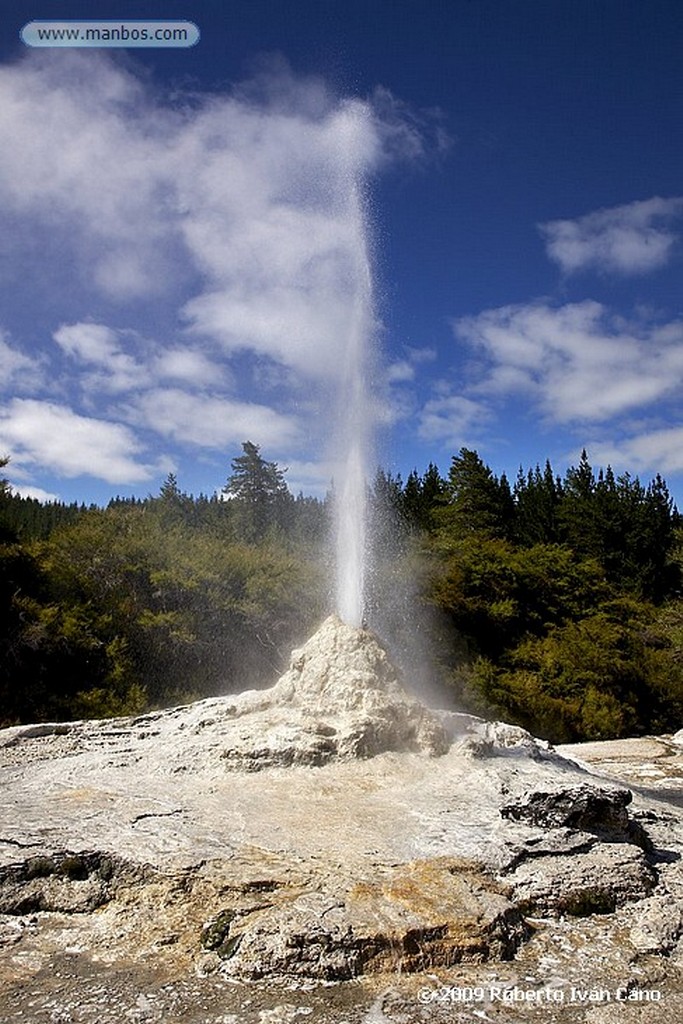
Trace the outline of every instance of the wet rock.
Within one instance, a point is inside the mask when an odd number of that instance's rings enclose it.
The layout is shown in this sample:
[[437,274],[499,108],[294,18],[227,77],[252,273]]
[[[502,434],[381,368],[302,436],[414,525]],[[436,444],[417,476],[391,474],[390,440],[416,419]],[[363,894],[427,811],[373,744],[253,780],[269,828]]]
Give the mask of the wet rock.
[[511,843],[509,857],[502,869],[504,874],[508,874],[516,869],[522,862],[546,857],[563,856],[578,856],[586,853],[599,842],[596,836],[589,833],[563,828],[548,830],[538,828],[533,831],[525,832],[523,839],[516,843]]
[[607,789],[586,785],[578,785],[550,791],[538,790],[527,793],[522,800],[501,807],[501,817],[552,828],[565,827],[587,831],[606,836],[627,838],[629,823],[626,808],[631,802],[632,794],[626,789]]
[[228,958],[235,954],[242,937],[231,935],[231,926],[237,915],[237,911],[230,909],[220,911],[213,919],[205,923],[202,931],[201,944],[207,950],[215,951],[220,958]]
[[0,868],[0,913],[8,915],[25,915],[37,912],[89,913],[111,900],[116,885],[121,883],[121,876],[127,876],[127,885],[132,877],[143,878],[144,872],[139,868],[132,868],[116,858],[97,852],[74,853],[67,851],[58,853],[32,856],[22,862]]

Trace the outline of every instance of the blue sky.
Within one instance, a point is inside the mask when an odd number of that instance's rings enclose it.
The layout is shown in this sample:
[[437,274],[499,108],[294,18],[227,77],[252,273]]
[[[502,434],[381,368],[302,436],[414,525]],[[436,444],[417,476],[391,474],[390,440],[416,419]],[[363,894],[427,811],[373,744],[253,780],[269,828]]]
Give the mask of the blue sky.
[[[560,472],[586,447],[592,462],[649,478],[660,471],[683,506],[683,301],[680,288],[683,263],[683,7],[672,0],[544,0],[485,0],[276,3],[185,2],[69,4],[47,0],[3,13],[0,47],[0,452],[10,454],[9,479],[21,493],[105,503],[112,494],[155,494],[169,471],[186,491],[211,493],[222,486],[243,440],[251,439],[284,467],[292,490],[323,494],[334,471],[330,445],[335,401],[363,273],[356,184],[362,179],[375,294],[372,416],[377,420],[377,460],[403,475],[434,460],[445,473],[460,446],[475,447],[498,473],[550,459]],[[201,40],[192,49],[78,50],[27,49],[18,32],[30,19],[189,18],[200,28]]]

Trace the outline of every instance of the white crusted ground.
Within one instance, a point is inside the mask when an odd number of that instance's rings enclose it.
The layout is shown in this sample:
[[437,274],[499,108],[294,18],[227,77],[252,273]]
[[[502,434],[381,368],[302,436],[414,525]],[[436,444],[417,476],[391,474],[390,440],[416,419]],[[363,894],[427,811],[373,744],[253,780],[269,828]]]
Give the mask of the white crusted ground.
[[[111,974],[133,963],[157,981],[172,979],[172,987],[146,1015],[130,1004],[126,1019],[172,1020],[184,978],[207,975],[206,986],[261,977],[259,1012],[244,994],[235,1020],[264,1023],[279,997],[267,987],[278,978],[308,979],[309,986],[383,971],[421,974],[429,985],[476,977],[476,961],[487,961],[487,977],[546,977],[532,954],[561,964],[567,986],[592,954],[596,965],[591,982],[614,986],[625,969],[640,977],[653,956],[679,1009],[678,973],[683,925],[683,811],[642,796],[630,804],[623,788],[591,775],[578,747],[564,751],[584,766],[553,751],[521,729],[460,714],[431,712],[407,692],[377,638],[331,618],[292,658],[290,668],[273,687],[128,719],[21,727],[0,731],[0,942],[9,952],[0,973],[18,1015],[62,1013],[83,1024],[108,1023],[108,1007],[94,1000],[92,1013],[82,1008],[82,979],[104,963]],[[345,1017],[316,1003],[316,1021],[441,1021],[439,1006],[397,1001],[396,1016],[368,990],[365,1008]],[[47,998],[57,959],[70,955],[81,980],[65,986],[62,1005]],[[578,1006],[561,1021],[611,1021],[612,1006]],[[444,1021],[472,1021],[475,1008],[445,1007]],[[517,1022],[515,1006],[488,1008],[489,1020]],[[546,922],[530,943],[526,917]],[[222,1016],[191,1016],[178,1020],[216,1023]],[[619,1022],[641,1019],[619,1006]],[[343,990],[341,1001],[361,999],[356,989]],[[561,958],[579,941],[581,957]],[[666,755],[673,766],[678,748],[669,742]],[[497,962],[518,950],[510,967]],[[588,912],[589,918],[552,917]]]

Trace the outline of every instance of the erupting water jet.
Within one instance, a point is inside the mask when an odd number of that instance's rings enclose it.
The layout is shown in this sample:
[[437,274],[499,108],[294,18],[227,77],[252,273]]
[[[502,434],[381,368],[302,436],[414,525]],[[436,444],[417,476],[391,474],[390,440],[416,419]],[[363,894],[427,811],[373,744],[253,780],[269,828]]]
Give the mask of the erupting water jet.
[[374,414],[370,390],[371,363],[375,329],[374,307],[367,220],[363,199],[361,151],[366,144],[364,136],[368,114],[362,106],[347,112],[340,135],[348,176],[348,204],[346,219],[351,237],[349,274],[352,293],[347,345],[342,369],[337,430],[337,461],[339,465],[335,509],[336,611],[347,625],[359,627],[364,619],[364,590],[368,559],[367,502],[367,474],[371,456]]

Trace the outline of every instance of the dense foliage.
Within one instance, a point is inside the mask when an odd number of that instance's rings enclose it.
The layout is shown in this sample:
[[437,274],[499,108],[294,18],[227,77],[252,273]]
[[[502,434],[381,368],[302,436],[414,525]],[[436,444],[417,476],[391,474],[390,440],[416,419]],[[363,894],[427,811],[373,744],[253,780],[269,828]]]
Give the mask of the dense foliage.
[[7,722],[134,713],[146,708],[270,682],[283,666],[292,646],[303,638],[322,616],[328,598],[320,560],[326,531],[325,505],[310,498],[295,498],[279,485],[280,502],[272,502],[270,491],[244,487],[246,455],[256,484],[265,463],[255,446],[245,446],[245,455],[236,459],[226,489],[232,500],[194,498],[181,492],[172,474],[156,499],[112,501],[107,509],[82,509],[76,517],[67,515],[50,531],[34,519],[34,506],[28,502],[29,517],[23,523],[17,513],[17,500],[4,488],[0,496],[0,598],[3,624],[0,629],[0,721]]
[[680,562],[677,556],[678,513],[660,476],[645,488],[628,474],[616,479],[610,469],[595,476],[584,451],[578,467],[571,467],[562,481],[549,466],[520,473],[512,489],[504,476],[497,478],[475,452],[463,449],[453,460],[427,548],[433,564],[428,588],[431,601],[444,612],[467,645],[468,659],[453,672],[463,700],[523,725],[555,741],[604,738],[675,729],[683,725],[683,673],[681,635],[666,625],[679,617]]
[[[555,741],[612,737],[678,729],[683,723],[683,618],[679,515],[660,476],[646,486],[630,476],[592,470],[586,455],[560,479],[549,464],[520,472],[514,484],[494,474],[474,450],[460,449],[444,479],[434,464],[406,479],[379,470],[370,492],[375,560],[367,597],[369,620],[390,642],[411,673],[419,672],[428,647],[455,700],[472,711],[496,714]],[[290,494],[283,469],[263,458],[258,447],[247,441],[233,462],[221,496],[185,495],[171,473],[156,497],[114,500],[105,509],[21,499],[0,483],[0,722],[124,714],[273,681],[293,647],[313,630],[330,606],[328,552],[329,502]]]

